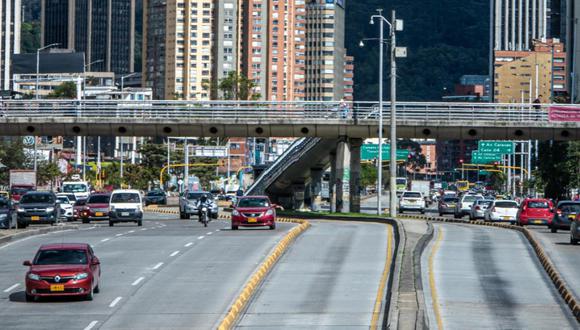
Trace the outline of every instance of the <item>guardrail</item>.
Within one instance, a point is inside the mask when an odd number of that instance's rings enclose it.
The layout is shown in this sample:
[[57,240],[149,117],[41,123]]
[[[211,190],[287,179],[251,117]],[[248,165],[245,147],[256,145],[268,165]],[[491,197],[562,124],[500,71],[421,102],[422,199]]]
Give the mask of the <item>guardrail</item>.
[[[4,100],[0,102],[0,118],[19,118],[50,117],[54,119],[63,118],[71,118],[92,120],[97,119],[113,120],[117,118],[125,120],[135,119],[156,121],[189,119],[194,120],[228,120],[240,122],[259,121],[293,120],[299,122],[320,122],[330,120],[364,122],[378,120],[379,111],[378,102],[278,102],[244,101],[119,101],[97,100]],[[552,105],[548,104],[512,104],[478,103],[406,102],[398,102],[397,107],[398,121],[418,121],[422,122],[453,121],[522,122],[549,122],[548,111]],[[383,116],[386,121],[390,119],[390,105],[387,101],[383,108]]]
[[320,141],[320,138],[302,138],[297,140],[273,163],[262,173],[246,191],[246,195],[261,195],[265,194],[265,190],[290,166],[300,159],[303,155]]

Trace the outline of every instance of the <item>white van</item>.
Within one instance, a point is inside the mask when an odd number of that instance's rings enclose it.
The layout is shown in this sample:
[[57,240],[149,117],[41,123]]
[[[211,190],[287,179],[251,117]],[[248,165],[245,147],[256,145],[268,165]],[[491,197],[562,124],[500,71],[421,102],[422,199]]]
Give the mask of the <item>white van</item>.
[[138,224],[138,226],[142,226],[143,210],[141,194],[138,190],[114,190],[111,195],[109,209],[109,226],[113,226],[115,223],[124,222],[134,222]]

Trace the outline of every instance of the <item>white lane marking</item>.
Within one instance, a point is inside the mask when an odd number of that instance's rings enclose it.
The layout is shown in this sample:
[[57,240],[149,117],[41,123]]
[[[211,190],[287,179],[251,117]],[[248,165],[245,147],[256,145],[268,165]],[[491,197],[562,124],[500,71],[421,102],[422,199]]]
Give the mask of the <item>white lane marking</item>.
[[15,284],[4,290],[5,293],[7,293],[13,290],[19,286],[21,285],[18,283],[16,284]]
[[147,228],[143,228],[143,229],[140,230],[142,231],[147,231],[148,229]]
[[136,286],[137,285],[146,278],[142,277],[141,277],[139,278],[132,283],[132,286]]
[[135,231],[136,230],[132,230],[127,233],[134,233]]
[[86,330],[91,330],[94,326],[98,324],[98,321],[92,321],[88,326],[83,329]]
[[189,242],[191,243],[188,243],[183,246],[188,247],[194,244],[193,243],[193,242]]
[[161,267],[161,266],[165,263],[161,262],[159,263],[153,267],[153,270],[155,270]]
[[104,238],[106,239],[102,239],[101,242],[105,242],[110,240],[110,238]]
[[220,232],[221,230],[222,229],[217,229],[216,232]]
[[198,239],[199,240],[203,239],[205,236],[199,236]]
[[114,299],[109,306],[111,308],[115,307],[115,305],[117,305],[122,298],[123,297],[118,297]]
[[214,232],[209,232],[205,235],[212,235],[213,233]]
[[122,236],[123,235],[121,232],[120,234],[116,234],[116,237]]
[[180,251],[178,250],[179,251],[175,251],[169,255],[171,256],[169,257],[173,257],[177,255],[177,253],[178,255]]

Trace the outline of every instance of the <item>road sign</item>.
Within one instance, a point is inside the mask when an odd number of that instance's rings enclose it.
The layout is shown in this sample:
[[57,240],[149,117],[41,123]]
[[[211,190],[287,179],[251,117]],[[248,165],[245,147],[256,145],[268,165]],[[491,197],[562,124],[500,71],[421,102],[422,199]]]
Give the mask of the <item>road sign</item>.
[[480,170],[479,173],[480,175],[484,175],[486,176],[490,175],[490,172],[484,170]]
[[474,164],[487,164],[501,161],[502,157],[502,154],[495,153],[491,153],[479,151],[473,151],[472,154],[472,158],[471,162]]
[[[378,158],[378,144],[364,144],[361,148],[361,160],[370,160]],[[390,160],[390,144],[383,144],[382,149],[382,154],[383,160]],[[409,151],[405,150],[397,149],[397,160],[407,160],[409,155]]]
[[479,141],[478,146],[478,151],[480,152],[500,154],[514,154],[514,143],[510,141]]

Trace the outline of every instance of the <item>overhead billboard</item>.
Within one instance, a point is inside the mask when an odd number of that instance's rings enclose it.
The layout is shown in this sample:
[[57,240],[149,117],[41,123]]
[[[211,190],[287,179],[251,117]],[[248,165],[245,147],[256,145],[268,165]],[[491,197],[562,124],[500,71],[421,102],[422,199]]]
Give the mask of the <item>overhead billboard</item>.
[[569,107],[557,106],[553,106],[549,108],[549,120],[555,122],[580,122],[580,107]]
[[[80,52],[78,53],[40,53],[39,60],[38,70],[40,74],[73,73],[82,73],[84,70],[84,53]],[[36,74],[37,70],[37,54],[14,54],[12,62],[12,74]]]

